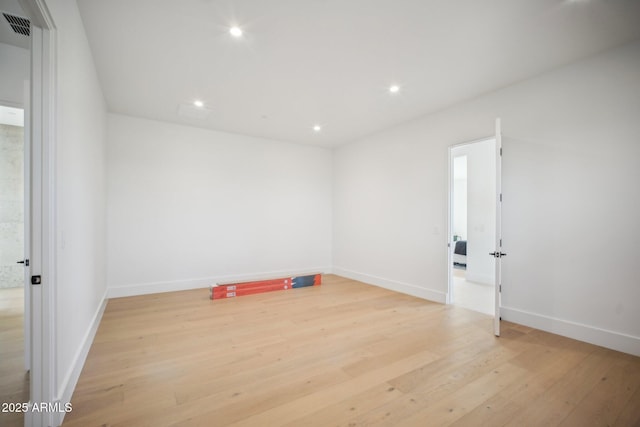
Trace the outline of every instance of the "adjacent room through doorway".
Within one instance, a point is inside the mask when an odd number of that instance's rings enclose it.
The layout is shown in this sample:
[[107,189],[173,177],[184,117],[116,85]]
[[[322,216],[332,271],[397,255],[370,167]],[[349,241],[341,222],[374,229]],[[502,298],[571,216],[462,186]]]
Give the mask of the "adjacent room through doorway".
[[450,151],[450,198],[451,202],[450,221],[451,262],[449,268],[451,302],[456,305],[487,314],[493,314],[495,309],[494,301],[495,295],[495,268],[494,259],[488,255],[495,247],[496,201],[495,195],[496,183],[496,161],[495,156],[496,142],[494,137],[452,147]]
[[[0,399],[4,402],[25,402],[29,401],[28,375],[25,367],[24,324],[24,302],[25,298],[24,277],[24,206],[24,110],[0,105],[0,321],[0,372],[2,376],[2,387],[0,387]],[[21,423],[22,413],[3,414],[3,424],[10,425]]]

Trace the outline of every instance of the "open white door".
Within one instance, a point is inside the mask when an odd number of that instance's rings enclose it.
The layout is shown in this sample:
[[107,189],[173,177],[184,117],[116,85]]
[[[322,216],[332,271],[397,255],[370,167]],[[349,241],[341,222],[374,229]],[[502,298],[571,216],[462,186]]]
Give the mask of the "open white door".
[[501,221],[502,191],[501,186],[501,168],[502,152],[501,129],[501,121],[498,117],[495,124],[496,174],[496,208],[495,247],[495,251],[490,254],[494,257],[495,263],[495,303],[494,326],[494,332],[495,336],[500,336],[500,325],[501,315],[500,311],[501,299],[501,260],[506,254],[502,252]]
[[[29,157],[29,224],[25,223],[25,228],[29,228],[28,252],[30,261],[28,282],[30,334],[30,360],[29,393],[30,407],[35,404],[56,404],[55,301],[55,249],[56,245],[55,236],[55,111],[56,31],[46,3],[39,0],[18,0],[31,21],[31,62],[29,112],[24,115],[28,117]],[[55,411],[25,411],[25,425],[37,427],[61,425],[61,414]]]
[[25,268],[24,273],[24,305],[23,322],[24,344],[24,364],[26,372],[31,369],[31,311],[30,280],[31,274],[30,263],[31,231],[30,227],[31,199],[31,131],[30,113],[31,111],[30,90],[30,81],[26,80],[24,84],[24,91],[25,95],[24,106],[24,226],[24,249],[23,260]]

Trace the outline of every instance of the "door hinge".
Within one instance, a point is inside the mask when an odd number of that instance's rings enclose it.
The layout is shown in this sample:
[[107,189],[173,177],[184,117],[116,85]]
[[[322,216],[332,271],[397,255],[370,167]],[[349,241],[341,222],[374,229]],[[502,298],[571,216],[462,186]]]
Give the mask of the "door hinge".
[[501,203],[503,199],[502,198],[502,193],[500,193],[499,198],[499,199]]
[[35,276],[31,276],[31,284],[34,285],[41,285],[41,276],[39,275],[33,275]]
[[499,240],[500,244],[500,247],[502,247],[502,239]]
[[500,149],[500,156],[502,156],[502,146]]
[[501,292],[501,285],[499,285],[499,292]]

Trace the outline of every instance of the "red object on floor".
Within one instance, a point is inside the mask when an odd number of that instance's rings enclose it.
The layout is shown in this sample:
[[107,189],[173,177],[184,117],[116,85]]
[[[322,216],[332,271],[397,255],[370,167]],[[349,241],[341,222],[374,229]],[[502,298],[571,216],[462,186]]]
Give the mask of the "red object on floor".
[[234,285],[218,286],[212,287],[212,299],[231,298],[229,297],[241,296],[274,291],[291,289],[291,284],[282,282],[280,283],[262,285],[254,284],[248,286],[238,285]]
[[298,276],[247,282],[231,283],[212,285],[210,288],[210,299],[221,299],[281,290],[286,290],[296,287],[319,286],[321,283],[321,274]]

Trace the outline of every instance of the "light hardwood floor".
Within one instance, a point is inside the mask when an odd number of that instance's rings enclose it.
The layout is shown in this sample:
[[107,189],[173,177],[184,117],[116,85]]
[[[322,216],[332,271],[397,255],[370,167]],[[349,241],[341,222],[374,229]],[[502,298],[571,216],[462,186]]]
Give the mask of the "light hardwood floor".
[[[28,374],[24,368],[24,336],[23,332],[24,292],[23,288],[0,289],[0,403],[25,403],[29,401],[29,389]],[[23,415],[18,412],[4,412],[0,410],[0,426],[7,427],[23,427]]]
[[640,424],[640,358],[505,322],[501,338],[492,337],[491,317],[462,308],[437,304],[334,276],[325,276],[322,286],[212,301],[206,289],[110,300],[72,399],[73,411],[66,416],[64,426],[432,426],[445,425],[468,426],[593,426],[606,425],[631,426]]

